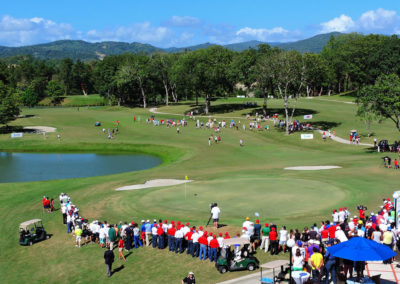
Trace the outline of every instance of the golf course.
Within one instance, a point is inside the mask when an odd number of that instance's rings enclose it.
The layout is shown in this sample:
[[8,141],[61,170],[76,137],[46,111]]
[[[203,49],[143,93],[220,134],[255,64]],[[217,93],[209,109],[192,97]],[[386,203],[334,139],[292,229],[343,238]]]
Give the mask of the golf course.
[[[78,102],[81,106],[23,108],[20,117],[8,125],[17,127],[38,126],[55,127],[56,131],[43,134],[26,133],[20,138],[10,138],[10,133],[0,134],[0,152],[128,154],[150,155],[161,159],[161,164],[145,170],[98,176],[30,182],[0,183],[0,215],[2,219],[0,229],[0,277],[2,283],[108,283],[104,268],[103,249],[93,243],[76,249],[73,236],[63,226],[58,197],[61,192],[67,193],[80,210],[80,215],[88,219],[111,223],[161,219],[189,222],[191,226],[205,226],[210,215],[209,203],[217,202],[221,210],[220,223],[225,225],[217,230],[210,225],[206,230],[213,232],[229,232],[231,236],[241,232],[242,223],[247,215],[255,222],[257,212],[262,225],[266,222],[301,230],[305,227],[331,218],[332,209],[347,207],[354,216],[357,204],[367,206],[370,212],[376,212],[383,198],[391,197],[393,192],[398,189],[399,174],[398,170],[384,168],[381,157],[388,155],[394,160],[398,153],[378,153],[373,147],[340,143],[329,139],[324,142],[319,132],[310,130],[287,135],[270,120],[261,123],[261,130],[250,130],[246,114],[253,118],[262,112],[263,99],[220,98],[211,103],[210,114],[190,119],[186,114],[197,107],[194,101],[185,101],[167,106],[151,106],[145,109],[113,106],[99,106],[100,96],[80,96]],[[214,283],[245,275],[249,272],[231,272],[221,275],[212,263],[187,256],[147,247],[133,250],[125,262],[116,260],[113,267],[120,269],[111,277],[114,283],[177,283],[192,270],[199,283]],[[357,105],[351,96],[333,95],[299,99],[294,118],[319,129],[335,131],[337,136],[347,140],[351,129],[357,129],[363,143],[373,144],[373,139],[395,141],[400,137],[392,121],[386,120],[371,125],[372,136],[368,138],[365,123],[356,117]],[[36,218],[41,219],[50,239],[25,247],[18,244],[20,222]],[[175,179],[184,180],[186,175],[192,181],[184,184],[120,191],[114,190],[120,187],[139,184],[158,179]],[[180,126],[179,135],[176,127],[156,126],[145,121],[152,116],[157,120],[187,120],[188,126]],[[228,122],[217,134],[214,129],[196,128],[196,119],[206,124],[209,118]],[[283,118],[283,99],[268,99],[268,111],[270,115],[277,113]],[[43,213],[41,200],[44,195],[56,199],[56,212]],[[307,171],[285,170],[285,168],[302,166],[338,166],[333,169]],[[255,256],[263,263],[270,260],[288,258],[288,254],[273,256],[258,250]],[[118,132],[112,140],[101,130],[116,128],[119,120]],[[221,142],[208,144],[210,135],[221,135]],[[228,127],[232,118],[239,126],[246,125],[246,130]],[[314,134],[313,139],[301,140],[301,133]],[[244,102],[257,103],[258,107],[248,107]],[[305,121],[303,117],[311,114],[313,119]],[[102,126],[94,126],[98,120]],[[270,130],[263,129],[267,123]]]

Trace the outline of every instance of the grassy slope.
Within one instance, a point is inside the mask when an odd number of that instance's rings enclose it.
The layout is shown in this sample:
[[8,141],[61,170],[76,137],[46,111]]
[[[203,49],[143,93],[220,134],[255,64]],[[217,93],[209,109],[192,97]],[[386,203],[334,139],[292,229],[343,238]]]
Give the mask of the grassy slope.
[[[221,218],[231,232],[237,232],[244,217],[259,212],[263,221],[269,221],[299,227],[327,218],[332,207],[347,206],[354,210],[354,206],[360,203],[374,209],[382,197],[388,196],[397,188],[398,178],[394,170],[386,170],[380,167],[380,154],[368,152],[365,148],[339,144],[332,141],[322,142],[317,134],[315,140],[301,141],[298,133],[287,137],[274,129],[267,133],[226,129],[222,130],[222,144],[209,146],[207,142],[210,131],[195,129],[193,122],[189,122],[189,127],[181,128],[182,134],[178,136],[176,130],[148,125],[143,120],[151,114],[139,109],[113,108],[102,107],[76,110],[76,108],[24,110],[24,114],[32,114],[36,116],[15,121],[14,125],[43,125],[57,127],[63,142],[58,143],[55,132],[48,134],[45,140],[42,135],[28,134],[22,139],[10,139],[8,135],[0,135],[0,148],[8,150],[63,151],[140,151],[148,153],[160,152],[165,163],[153,169],[109,176],[40,182],[0,184],[0,215],[4,217],[0,229],[0,246],[2,250],[0,277],[7,282],[76,282],[80,283],[105,282],[102,251],[96,246],[74,249],[72,237],[65,234],[59,212],[42,215],[41,210],[41,196],[46,195],[56,197],[61,191],[68,192],[86,217],[114,222],[156,218],[180,220],[203,226],[208,219],[207,205],[213,201],[219,202],[223,213]],[[112,277],[116,281],[142,283],[175,283],[192,269],[201,283],[210,283],[238,276],[244,273],[229,273],[221,276],[210,263],[203,263],[185,256],[172,255],[165,251],[142,249],[133,252],[123,269]],[[335,128],[338,135],[346,136],[349,129],[362,127],[362,123],[354,119],[355,105],[313,99],[299,101],[299,109],[315,110],[314,121],[340,122]],[[49,240],[30,247],[20,247],[17,243],[19,222],[36,217],[43,218],[47,231],[55,235]],[[155,178],[183,178],[185,174],[195,181],[188,184],[186,200],[183,185],[126,192],[116,192],[111,189],[124,185],[139,183]],[[338,165],[344,168],[330,171],[306,172],[284,171],[284,167],[302,165]],[[115,121],[120,120],[120,133],[115,140],[109,141],[99,128],[93,126],[97,120],[102,121],[102,127],[109,128],[115,127]],[[398,137],[389,121],[374,129],[379,137],[384,136],[393,139]],[[190,108],[187,104],[160,108],[161,112],[182,113]],[[269,100],[269,108],[280,108],[281,101]],[[250,111],[245,109],[232,112],[232,116],[242,115]],[[133,123],[132,118],[134,114],[142,118],[142,123]],[[269,260],[269,256],[257,254],[262,263]],[[245,141],[245,147],[240,148],[237,141],[241,138]],[[231,104],[234,100],[216,102],[212,104]],[[157,115],[158,118],[167,118],[173,115]]]

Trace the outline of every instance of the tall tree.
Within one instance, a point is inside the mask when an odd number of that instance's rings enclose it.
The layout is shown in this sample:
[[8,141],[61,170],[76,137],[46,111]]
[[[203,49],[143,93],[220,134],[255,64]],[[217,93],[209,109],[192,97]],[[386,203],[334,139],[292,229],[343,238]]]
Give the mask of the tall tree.
[[73,85],[73,76],[72,69],[74,64],[72,60],[68,58],[66,58],[61,61],[59,73],[60,80],[63,82],[64,88],[64,94],[66,95],[70,95],[71,89]]
[[18,106],[17,101],[14,95],[8,87],[0,80],[0,124],[4,124],[7,126],[8,122],[15,120],[18,115],[19,115],[20,111],[19,107]]
[[286,135],[289,135],[289,126],[291,123],[296,109],[296,105],[300,91],[303,86],[303,77],[304,69],[301,54],[295,51],[291,51],[287,52],[275,53],[266,64],[266,72],[268,72],[268,76],[273,80],[274,84],[278,90],[280,97],[284,100],[284,105],[286,124]]
[[394,123],[398,131],[400,131],[400,80],[398,75],[394,74],[387,75],[383,75],[379,76],[374,85],[367,86],[363,88],[360,95],[358,99],[359,107],[359,113],[363,113],[366,112],[374,114],[378,117],[381,117],[389,119]]
[[156,53],[156,54],[152,56],[151,61],[152,74],[157,77],[158,80],[162,82],[164,88],[165,94],[165,105],[168,106],[169,102],[169,92],[171,88],[170,82],[169,82],[171,75],[170,77],[172,63],[171,58],[172,60],[171,56],[165,53]]
[[51,98],[51,102],[55,105],[59,103],[60,103],[61,97],[63,93],[63,89],[61,84],[54,80],[50,80],[46,88],[46,92],[49,97]]
[[94,87],[97,92],[102,96],[107,98],[111,107],[113,100],[115,94],[117,90],[116,75],[120,64],[121,58],[120,56],[110,55],[112,56],[107,56],[101,61],[97,62],[94,68],[93,75]]

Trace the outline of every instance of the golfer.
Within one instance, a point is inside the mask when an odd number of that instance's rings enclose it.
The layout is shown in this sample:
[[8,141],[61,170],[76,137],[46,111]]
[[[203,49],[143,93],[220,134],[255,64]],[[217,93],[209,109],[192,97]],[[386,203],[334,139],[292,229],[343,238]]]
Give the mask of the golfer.
[[214,205],[211,210],[211,213],[213,221],[215,228],[218,228],[219,216],[220,212],[221,212],[217,204],[218,203],[214,203]]

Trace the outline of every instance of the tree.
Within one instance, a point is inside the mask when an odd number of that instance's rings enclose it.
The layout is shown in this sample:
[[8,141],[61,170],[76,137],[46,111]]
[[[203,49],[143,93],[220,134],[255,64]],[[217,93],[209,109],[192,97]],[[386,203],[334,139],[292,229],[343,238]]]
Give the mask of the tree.
[[20,93],[20,97],[21,101],[24,106],[32,107],[38,104],[40,97],[39,99],[39,94],[32,88],[29,87]]
[[378,121],[376,122],[381,123],[382,121],[382,117],[376,113],[371,110],[369,105],[367,106],[363,106],[358,109],[356,114],[360,119],[360,120],[364,122],[367,130],[368,132],[368,137],[370,137],[371,133],[371,129],[370,129],[373,122]]
[[120,86],[127,85],[125,84],[137,85],[140,92],[143,105],[143,109],[147,107],[147,90],[151,87],[150,78],[149,57],[145,55],[138,55],[128,56],[125,63],[120,67],[116,75],[117,79],[117,85]]
[[233,52],[220,46],[215,46],[208,48],[195,51],[194,53],[196,60],[194,71],[194,87],[199,90],[200,94],[205,98],[205,107],[204,111],[207,115],[209,113],[210,103],[213,95],[219,96],[233,90],[233,83],[229,78],[227,72],[232,58]]
[[74,64],[72,60],[70,58],[66,58],[61,61],[59,73],[60,80],[63,82],[64,88],[64,93],[65,95],[69,95],[71,91],[71,89],[73,85],[73,76],[72,69]]
[[17,104],[17,101],[12,93],[3,82],[3,81],[0,80],[0,124],[5,124],[7,127],[7,123],[16,119],[20,112],[20,110]]
[[360,95],[358,99],[359,107],[359,112],[364,113],[367,111],[379,117],[387,118],[393,121],[398,131],[400,131],[400,81],[399,76],[395,74],[391,74],[387,75],[383,74],[384,75],[379,76],[374,85],[367,86],[363,88]]
[[301,54],[295,51],[291,51],[287,52],[275,53],[269,60],[265,62],[266,66],[265,70],[270,78],[272,78],[274,84],[278,90],[280,96],[284,102],[284,106],[286,122],[286,135],[289,135],[289,128],[295,112],[298,96],[303,85],[303,75],[304,69]]
[[327,78],[327,62],[318,54],[306,53],[303,55],[304,69],[304,85],[305,83],[307,98],[311,94],[317,92],[319,96],[321,95]]
[[51,102],[55,105],[59,103],[63,94],[63,89],[61,85],[61,84],[54,80],[50,80],[46,88],[46,92],[49,97],[51,98]]
[[97,62],[94,68],[93,75],[94,83],[94,87],[100,95],[105,97],[109,100],[109,105],[111,106],[117,87],[116,80],[116,76],[120,62],[121,61],[120,56],[115,56],[107,56],[101,61]]
[[172,63],[171,58],[172,57],[165,53],[158,53],[153,56],[151,60],[152,68],[152,72],[157,78],[157,79],[161,81],[163,85],[165,93],[165,105],[168,106],[169,102],[169,91],[171,88],[169,80],[170,79],[171,67]]

